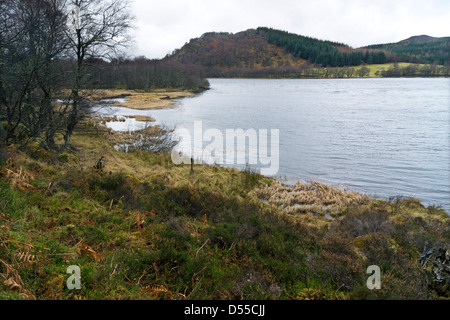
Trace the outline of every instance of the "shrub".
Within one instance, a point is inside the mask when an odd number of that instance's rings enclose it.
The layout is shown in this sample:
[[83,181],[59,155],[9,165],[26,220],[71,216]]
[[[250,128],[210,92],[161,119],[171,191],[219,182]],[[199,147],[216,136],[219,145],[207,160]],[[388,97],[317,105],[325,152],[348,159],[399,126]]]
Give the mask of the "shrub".
[[2,165],[6,164],[6,163],[9,158],[9,153],[7,149],[2,146],[0,146],[0,165]]
[[99,196],[100,196],[102,201],[112,201],[118,203],[122,203],[126,207],[130,208],[134,208],[138,205],[137,195],[133,186],[133,183],[127,178],[125,174],[119,173],[112,174],[94,174],[90,175],[87,179],[88,184],[91,190]]
[[391,223],[389,219],[389,213],[383,210],[372,210],[359,207],[351,207],[343,212],[344,217],[339,221],[335,223],[331,228],[341,232],[345,232],[349,234],[353,237],[358,237],[364,235],[383,231],[391,228]]
[[315,255],[310,263],[313,273],[323,280],[324,283],[329,282],[333,288],[338,289],[344,288],[350,290],[352,289],[362,282],[364,272],[362,266],[362,260],[360,256],[358,256],[354,249],[351,237],[345,233],[338,233],[330,232],[324,236],[319,243],[319,252]]
[[62,163],[67,164],[78,164],[79,162],[79,158],[72,154],[69,154],[65,153],[58,156],[58,160]]
[[33,142],[26,147],[27,152],[33,159],[42,161],[47,163],[51,163],[51,164],[55,163],[56,159],[55,155],[51,152],[47,150],[43,147],[37,142]]

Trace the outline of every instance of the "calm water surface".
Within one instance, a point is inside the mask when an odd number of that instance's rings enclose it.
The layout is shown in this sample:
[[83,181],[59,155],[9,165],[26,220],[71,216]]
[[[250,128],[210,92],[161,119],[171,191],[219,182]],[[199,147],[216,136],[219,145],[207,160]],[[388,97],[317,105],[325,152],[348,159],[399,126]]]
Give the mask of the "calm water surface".
[[[160,110],[136,111],[120,108],[110,108],[105,111],[109,114],[147,114],[170,127],[193,126],[194,121],[202,121],[204,130],[215,127],[225,133],[225,129],[280,129],[280,168],[277,176],[287,183],[314,180],[380,197],[402,196],[419,198],[427,205],[438,205],[450,211],[450,79],[377,79],[289,80],[211,79],[211,90],[193,98],[181,99],[175,108]],[[129,129],[137,124],[125,122],[115,129]]]

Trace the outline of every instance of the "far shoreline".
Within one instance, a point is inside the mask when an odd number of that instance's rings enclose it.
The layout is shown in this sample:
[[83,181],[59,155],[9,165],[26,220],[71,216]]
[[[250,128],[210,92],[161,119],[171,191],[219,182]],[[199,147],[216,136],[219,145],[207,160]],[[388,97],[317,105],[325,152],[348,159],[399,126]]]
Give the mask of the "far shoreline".
[[182,98],[191,97],[196,96],[196,91],[192,90],[178,89],[161,89],[145,92],[147,91],[120,89],[101,89],[96,91],[91,97],[91,102],[99,105],[107,103],[108,105],[137,110],[144,110],[163,109],[172,107],[177,102],[174,100]]

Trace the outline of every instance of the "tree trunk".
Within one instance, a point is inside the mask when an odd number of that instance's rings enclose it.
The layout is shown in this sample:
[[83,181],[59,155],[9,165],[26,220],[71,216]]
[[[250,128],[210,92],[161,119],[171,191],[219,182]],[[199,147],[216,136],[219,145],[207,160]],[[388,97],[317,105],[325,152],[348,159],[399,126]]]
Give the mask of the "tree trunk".
[[72,91],[72,107],[67,120],[67,124],[66,131],[64,136],[65,142],[65,148],[69,147],[72,134],[78,122],[79,118],[79,90],[81,79],[81,70],[84,57],[81,38],[81,30],[77,28],[77,37],[78,41],[77,46],[77,63],[75,73],[75,82]]

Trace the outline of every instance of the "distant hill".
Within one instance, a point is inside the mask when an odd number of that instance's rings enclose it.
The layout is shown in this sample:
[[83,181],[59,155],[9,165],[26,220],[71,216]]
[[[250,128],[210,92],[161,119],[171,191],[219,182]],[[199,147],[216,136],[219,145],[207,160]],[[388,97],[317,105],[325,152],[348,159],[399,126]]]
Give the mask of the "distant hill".
[[180,49],[175,51],[171,58],[183,63],[200,65],[209,68],[257,68],[287,66],[298,66],[306,62],[304,60],[294,56],[282,48],[278,46],[271,44],[256,30],[251,29],[236,34],[211,32],[203,34],[200,38],[192,39]]
[[419,36],[413,36],[405,40],[401,41],[402,42],[408,42],[406,41],[414,42],[427,41],[439,39],[437,38],[426,35],[421,35]]
[[450,63],[450,55],[449,51],[450,43],[450,37],[441,37],[439,38],[426,35],[421,35],[417,36],[414,36],[404,40],[394,43],[371,45],[361,49],[373,49],[384,50],[396,56],[398,61],[406,62],[410,62],[445,65]]
[[203,34],[200,38],[192,39],[181,48],[175,51],[165,59],[203,67],[207,76],[222,76],[226,77],[247,76],[280,76],[298,74],[298,70],[315,67],[347,67],[395,62],[410,62],[436,64],[449,64],[448,50],[450,38],[435,38],[425,35],[415,36],[397,43],[373,45],[355,49],[343,43],[322,40],[274,29],[263,27],[235,33],[211,32]]

